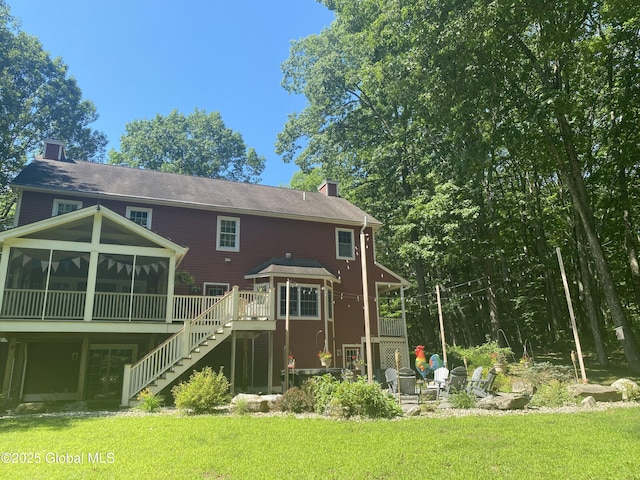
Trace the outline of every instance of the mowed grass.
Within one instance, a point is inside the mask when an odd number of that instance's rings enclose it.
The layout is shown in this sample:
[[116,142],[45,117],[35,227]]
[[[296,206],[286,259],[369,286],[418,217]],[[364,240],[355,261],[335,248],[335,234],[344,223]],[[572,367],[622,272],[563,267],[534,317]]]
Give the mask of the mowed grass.
[[[3,463],[0,467],[0,478],[23,479],[308,479],[397,479],[420,478],[473,479],[640,479],[640,406],[591,412],[443,418],[420,417],[388,421],[337,421],[321,418],[298,418],[291,416],[196,416],[162,415],[75,418],[66,416],[50,417],[14,417],[0,419],[0,452],[23,453],[41,461],[37,464]],[[80,463],[68,463],[69,456]]]

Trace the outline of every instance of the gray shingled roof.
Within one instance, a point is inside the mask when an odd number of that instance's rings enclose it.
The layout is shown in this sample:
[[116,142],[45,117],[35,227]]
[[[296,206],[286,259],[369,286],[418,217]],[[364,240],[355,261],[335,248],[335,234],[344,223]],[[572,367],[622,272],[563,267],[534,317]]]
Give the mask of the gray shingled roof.
[[105,196],[117,199],[128,199],[140,202],[158,203],[239,213],[300,218],[311,220],[361,225],[366,215],[368,225],[382,225],[379,221],[343,198],[327,196],[318,192],[303,192],[298,190],[191,176],[81,161],[64,161],[35,159],[11,183],[16,188],[51,191],[60,193]]
[[304,277],[329,278],[334,280],[338,280],[337,276],[331,272],[316,260],[311,259],[291,258],[281,258],[273,257],[254,268],[245,274],[245,278],[277,276],[289,276]]

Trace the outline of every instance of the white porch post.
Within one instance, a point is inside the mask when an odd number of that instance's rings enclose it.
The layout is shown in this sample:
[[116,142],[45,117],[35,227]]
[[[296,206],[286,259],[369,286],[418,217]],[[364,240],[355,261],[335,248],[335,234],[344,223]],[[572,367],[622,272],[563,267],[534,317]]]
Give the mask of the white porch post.
[[6,279],[8,272],[8,267],[11,247],[5,243],[2,249],[2,253],[0,257],[0,312],[2,308],[4,292],[6,285]]
[[269,357],[268,366],[268,379],[267,392],[271,395],[273,392],[273,355],[274,349],[273,340],[274,334],[273,336],[273,331],[268,331],[268,359]]
[[102,215],[97,213],[94,218],[91,242],[91,247],[88,272],[86,294],[84,314],[83,321],[92,321],[96,285],[99,256],[99,250],[102,220]]
[[121,401],[121,406],[125,407],[129,407],[130,388],[131,370],[131,364],[124,365],[123,380],[123,385]]
[[175,279],[176,263],[175,256],[173,256],[168,259],[169,260],[167,286],[167,294],[166,317],[166,323],[172,323],[173,319],[174,311],[174,297]]

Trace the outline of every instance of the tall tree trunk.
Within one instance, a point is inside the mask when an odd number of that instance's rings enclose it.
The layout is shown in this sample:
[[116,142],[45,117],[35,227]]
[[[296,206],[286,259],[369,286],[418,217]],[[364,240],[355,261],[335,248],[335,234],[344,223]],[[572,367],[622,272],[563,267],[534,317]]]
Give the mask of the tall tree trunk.
[[534,169],[534,178],[533,183],[527,176],[527,181],[529,184],[529,193],[534,196],[535,213],[533,226],[536,238],[535,240],[538,256],[543,267],[544,275],[545,297],[547,300],[547,328],[550,337],[549,340],[554,343],[558,341],[559,323],[559,302],[552,278],[554,277],[550,262],[552,257],[549,252],[543,220],[543,209],[541,203],[541,197],[539,177],[538,172]]
[[624,244],[627,252],[631,277],[631,282],[635,298],[636,306],[640,309],[640,266],[638,258],[638,239],[634,223],[631,214],[631,207],[629,202],[627,181],[625,167],[619,166],[619,189],[621,196],[621,202],[623,210],[623,216],[625,232],[625,240]]
[[565,155],[561,155],[550,141],[550,145],[555,154],[559,168],[559,172],[568,187],[573,203],[583,226],[585,235],[601,282],[603,291],[614,325],[622,330],[625,336],[621,341],[627,362],[632,373],[640,375],[640,353],[635,336],[627,319],[615,286],[611,272],[595,228],[595,224],[581,170],[579,166],[578,157],[572,137],[572,131],[566,116],[559,112],[556,116],[560,129]]
[[576,244],[578,252],[578,265],[579,269],[578,284],[581,299],[586,311],[597,355],[598,361],[601,366],[608,366],[608,361],[602,334],[602,327],[603,323],[599,311],[596,307],[594,300],[593,276],[589,267],[587,257],[587,249],[584,240],[584,234],[581,223],[575,224],[576,238]]

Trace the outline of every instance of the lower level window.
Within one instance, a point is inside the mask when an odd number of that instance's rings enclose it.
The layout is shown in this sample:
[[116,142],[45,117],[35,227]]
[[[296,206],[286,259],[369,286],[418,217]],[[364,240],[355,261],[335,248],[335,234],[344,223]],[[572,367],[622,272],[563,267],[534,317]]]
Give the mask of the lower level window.
[[[312,285],[296,285],[290,286],[289,297],[289,313],[290,317],[301,318],[316,319],[320,319],[319,287]],[[286,314],[286,301],[287,295],[286,288],[286,284],[279,284],[279,318],[285,318]]]

